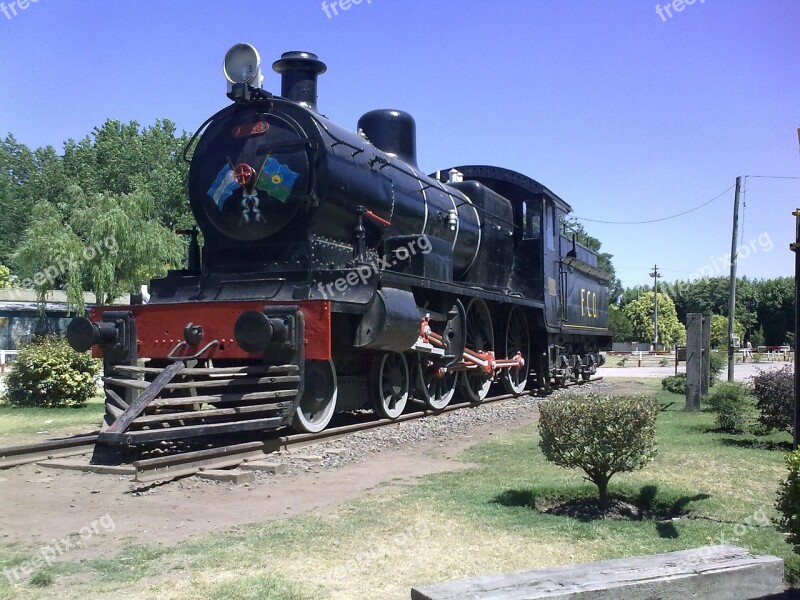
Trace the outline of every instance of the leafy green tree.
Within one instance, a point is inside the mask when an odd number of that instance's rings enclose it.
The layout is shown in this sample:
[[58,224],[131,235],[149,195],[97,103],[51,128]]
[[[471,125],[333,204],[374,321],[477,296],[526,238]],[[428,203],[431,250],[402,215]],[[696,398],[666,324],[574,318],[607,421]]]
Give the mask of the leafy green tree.
[[632,301],[637,300],[644,294],[652,291],[652,288],[645,285],[639,285],[628,288],[626,288],[620,297],[619,302],[621,307],[623,308]]
[[62,220],[67,221],[73,213],[75,196],[67,191],[76,185],[90,197],[98,194],[124,195],[142,194],[152,198],[152,211],[148,218],[154,218],[167,227],[185,227],[193,223],[185,194],[188,166],[181,157],[183,147],[188,140],[187,133],[177,135],[174,124],[167,120],[158,120],[153,126],[142,128],[135,121],[127,124],[108,119],[102,126],[94,129],[91,135],[77,141],[71,139],[64,143],[63,156],[50,146],[33,151],[10,135],[0,141],[0,258],[0,264],[13,265],[11,258],[23,233],[32,223],[35,204],[49,203],[60,213]]
[[626,342],[637,341],[634,336],[633,327],[629,319],[625,314],[622,308],[615,304],[609,305],[609,326],[612,333],[614,342]]
[[25,145],[18,142],[12,135],[8,135],[0,144],[0,215],[0,263],[9,264],[16,240],[26,228],[30,220],[36,192],[34,186],[37,170],[35,155]]
[[786,332],[794,330],[794,310],[795,306],[794,291],[794,279],[790,277],[783,277],[761,282],[758,292],[758,303],[757,312],[759,325],[763,330],[765,345],[782,345],[786,340]]
[[[727,348],[728,344],[728,331],[729,323],[727,317],[719,315],[712,315],[710,327],[710,346],[717,347]],[[734,333],[740,340],[744,340],[744,327],[738,320],[734,320]]]
[[0,288],[6,288],[10,287],[11,283],[10,276],[10,272],[9,268],[3,265],[0,265]]
[[[729,277],[716,277],[714,278],[705,278],[690,282],[680,280],[665,286],[675,303],[679,320],[685,324],[688,313],[701,313],[707,315],[713,314],[727,316],[728,312],[729,286]],[[753,331],[757,326],[757,316],[755,308],[758,302],[758,283],[743,277],[737,279],[736,304],[735,320],[742,325],[745,333]]]
[[34,288],[42,299],[48,290],[64,288],[67,292],[68,303],[73,307],[83,308],[83,289],[94,291],[99,304],[109,303],[123,294],[137,292],[140,285],[165,274],[167,269],[179,266],[182,261],[184,244],[171,230],[165,227],[154,217],[153,200],[145,190],[126,194],[94,194],[87,196],[75,185],[68,190],[69,214],[65,217],[50,203],[39,203],[34,208],[34,218],[14,257],[25,287]]
[[183,148],[188,140],[186,133],[176,137],[175,124],[166,119],[156,121],[155,125],[141,129],[136,121],[125,124],[116,120],[108,120],[88,136],[78,142],[71,139],[65,143],[63,160],[66,171],[71,174],[73,183],[77,183],[87,194],[98,193],[126,194],[146,190],[154,199],[154,209],[160,221],[166,226],[187,225],[192,222],[185,194],[188,166],[181,158]]
[[[652,340],[654,331],[653,307],[655,294],[650,291],[642,294],[639,298],[628,303],[622,310],[631,323],[634,336],[640,340]],[[659,343],[667,345],[684,344],[686,340],[686,333],[684,325],[679,322],[673,301],[668,295],[658,292],[658,325]]]

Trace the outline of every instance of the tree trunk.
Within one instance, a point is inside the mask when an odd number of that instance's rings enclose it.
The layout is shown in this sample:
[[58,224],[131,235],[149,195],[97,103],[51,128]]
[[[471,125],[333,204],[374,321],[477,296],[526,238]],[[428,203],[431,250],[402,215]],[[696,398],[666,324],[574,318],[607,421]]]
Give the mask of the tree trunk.
[[594,479],[594,483],[597,485],[599,492],[599,502],[601,510],[604,512],[608,510],[610,497],[608,490],[608,483],[611,476],[601,476]]

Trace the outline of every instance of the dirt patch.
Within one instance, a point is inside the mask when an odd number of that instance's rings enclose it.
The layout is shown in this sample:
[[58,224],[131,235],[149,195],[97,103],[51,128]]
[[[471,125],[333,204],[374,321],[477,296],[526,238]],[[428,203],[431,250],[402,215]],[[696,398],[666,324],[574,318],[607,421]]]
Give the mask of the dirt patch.
[[[234,526],[331,509],[381,484],[407,485],[421,475],[468,467],[452,459],[469,446],[510,430],[512,423],[495,423],[455,436],[430,439],[403,450],[381,452],[365,461],[327,470],[315,467],[287,478],[278,476],[239,486],[202,481],[194,477],[154,486],[132,483],[129,477],[92,474],[27,465],[0,472],[0,527],[2,542],[49,543],[71,536],[76,540],[86,528],[97,522],[96,532],[69,550],[70,560],[112,554],[124,543],[174,544],[194,536],[228,529]],[[514,428],[535,422],[536,413],[515,420]],[[307,446],[302,453],[314,452]],[[102,526],[112,521],[113,527]]]
[[[401,428],[388,436],[396,441],[395,447],[371,445],[369,453],[363,445],[353,444],[348,451],[362,452],[364,458],[332,467],[314,463],[289,475],[260,476],[253,484],[236,485],[206,481],[193,477],[157,485],[145,485],[133,482],[130,476],[102,475],[27,465],[0,472],[0,543],[51,544],[68,536],[77,541],[67,554],[70,560],[115,554],[126,543],[173,545],[194,536],[224,531],[236,526],[309,513],[330,511],[376,487],[413,485],[415,478],[432,473],[450,471],[470,466],[454,460],[457,455],[474,444],[535,422],[539,415],[533,408],[491,423],[470,422],[457,431],[423,418],[421,427],[428,430],[428,439],[407,438]],[[608,394],[624,390],[642,392],[645,385],[626,381],[616,385],[598,384],[598,390]],[[303,447],[297,454],[315,454],[315,447]],[[92,535],[81,536],[87,527],[94,530]]]
[[641,520],[642,514],[638,507],[630,503],[616,499],[611,499],[607,508],[603,509],[597,499],[576,499],[565,502],[557,503],[551,506],[547,503],[539,509],[542,513],[558,516],[565,516],[585,520],[604,519],[627,520]]
[[660,521],[672,519],[687,514],[684,510],[677,514],[669,509],[662,510],[641,508],[632,503],[619,499],[610,499],[608,507],[603,509],[597,499],[591,498],[582,498],[561,502],[541,502],[536,508],[543,513],[558,516],[564,516],[584,521],[600,519],[606,519],[632,521],[638,521],[646,519]]

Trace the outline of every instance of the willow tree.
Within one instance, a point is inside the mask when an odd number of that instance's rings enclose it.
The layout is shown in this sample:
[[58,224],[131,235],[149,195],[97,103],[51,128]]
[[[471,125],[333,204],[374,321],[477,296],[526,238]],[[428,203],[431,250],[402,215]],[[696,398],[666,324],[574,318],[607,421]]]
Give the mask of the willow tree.
[[70,308],[83,309],[83,290],[93,291],[99,304],[109,303],[126,293],[134,293],[152,278],[164,275],[168,269],[181,265],[184,253],[184,242],[160,222],[154,212],[154,201],[145,189],[126,194],[96,193],[87,196],[78,186],[70,186],[64,203],[58,209],[51,202],[40,202],[34,207],[31,222],[13,258],[23,286],[35,289],[41,301],[52,289],[65,289]]

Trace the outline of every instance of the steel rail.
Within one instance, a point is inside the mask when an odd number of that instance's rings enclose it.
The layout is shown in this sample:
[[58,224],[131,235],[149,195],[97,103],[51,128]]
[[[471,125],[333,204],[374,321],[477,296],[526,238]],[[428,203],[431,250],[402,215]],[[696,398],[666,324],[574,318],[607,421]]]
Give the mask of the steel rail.
[[[270,439],[139,460],[131,462],[136,471],[135,482],[154,482],[189,476],[203,470],[233,467],[247,460],[263,458],[272,453],[292,447],[301,447],[344,437],[354,433],[450,412],[464,408],[474,407],[518,397],[512,394],[502,394],[486,398],[483,402],[475,404],[468,402],[449,405],[441,410],[424,409],[402,415],[395,419],[379,419],[327,429],[317,434],[308,433],[279,436]],[[44,460],[87,454],[93,451],[99,432],[94,433],[6,447],[0,447],[0,470]],[[567,382],[565,387],[603,381],[601,376],[586,382]]]
[[33,462],[55,458],[60,458],[84,454],[91,452],[98,437],[97,432],[68,438],[53,439],[46,441],[0,448],[0,469],[5,469]]
[[[211,449],[141,460],[132,463],[136,470],[135,481],[144,483],[167,480],[192,475],[206,469],[220,469],[236,466],[248,460],[262,459],[277,451],[312,445],[345,437],[354,433],[442,414],[465,408],[474,407],[515,398],[523,395],[503,394],[484,399],[481,403],[464,402],[450,405],[440,410],[425,409],[400,415],[397,419],[380,419],[326,429],[319,433],[305,433],[280,436],[271,439]],[[601,376],[586,382],[568,382],[564,387],[603,381]]]

